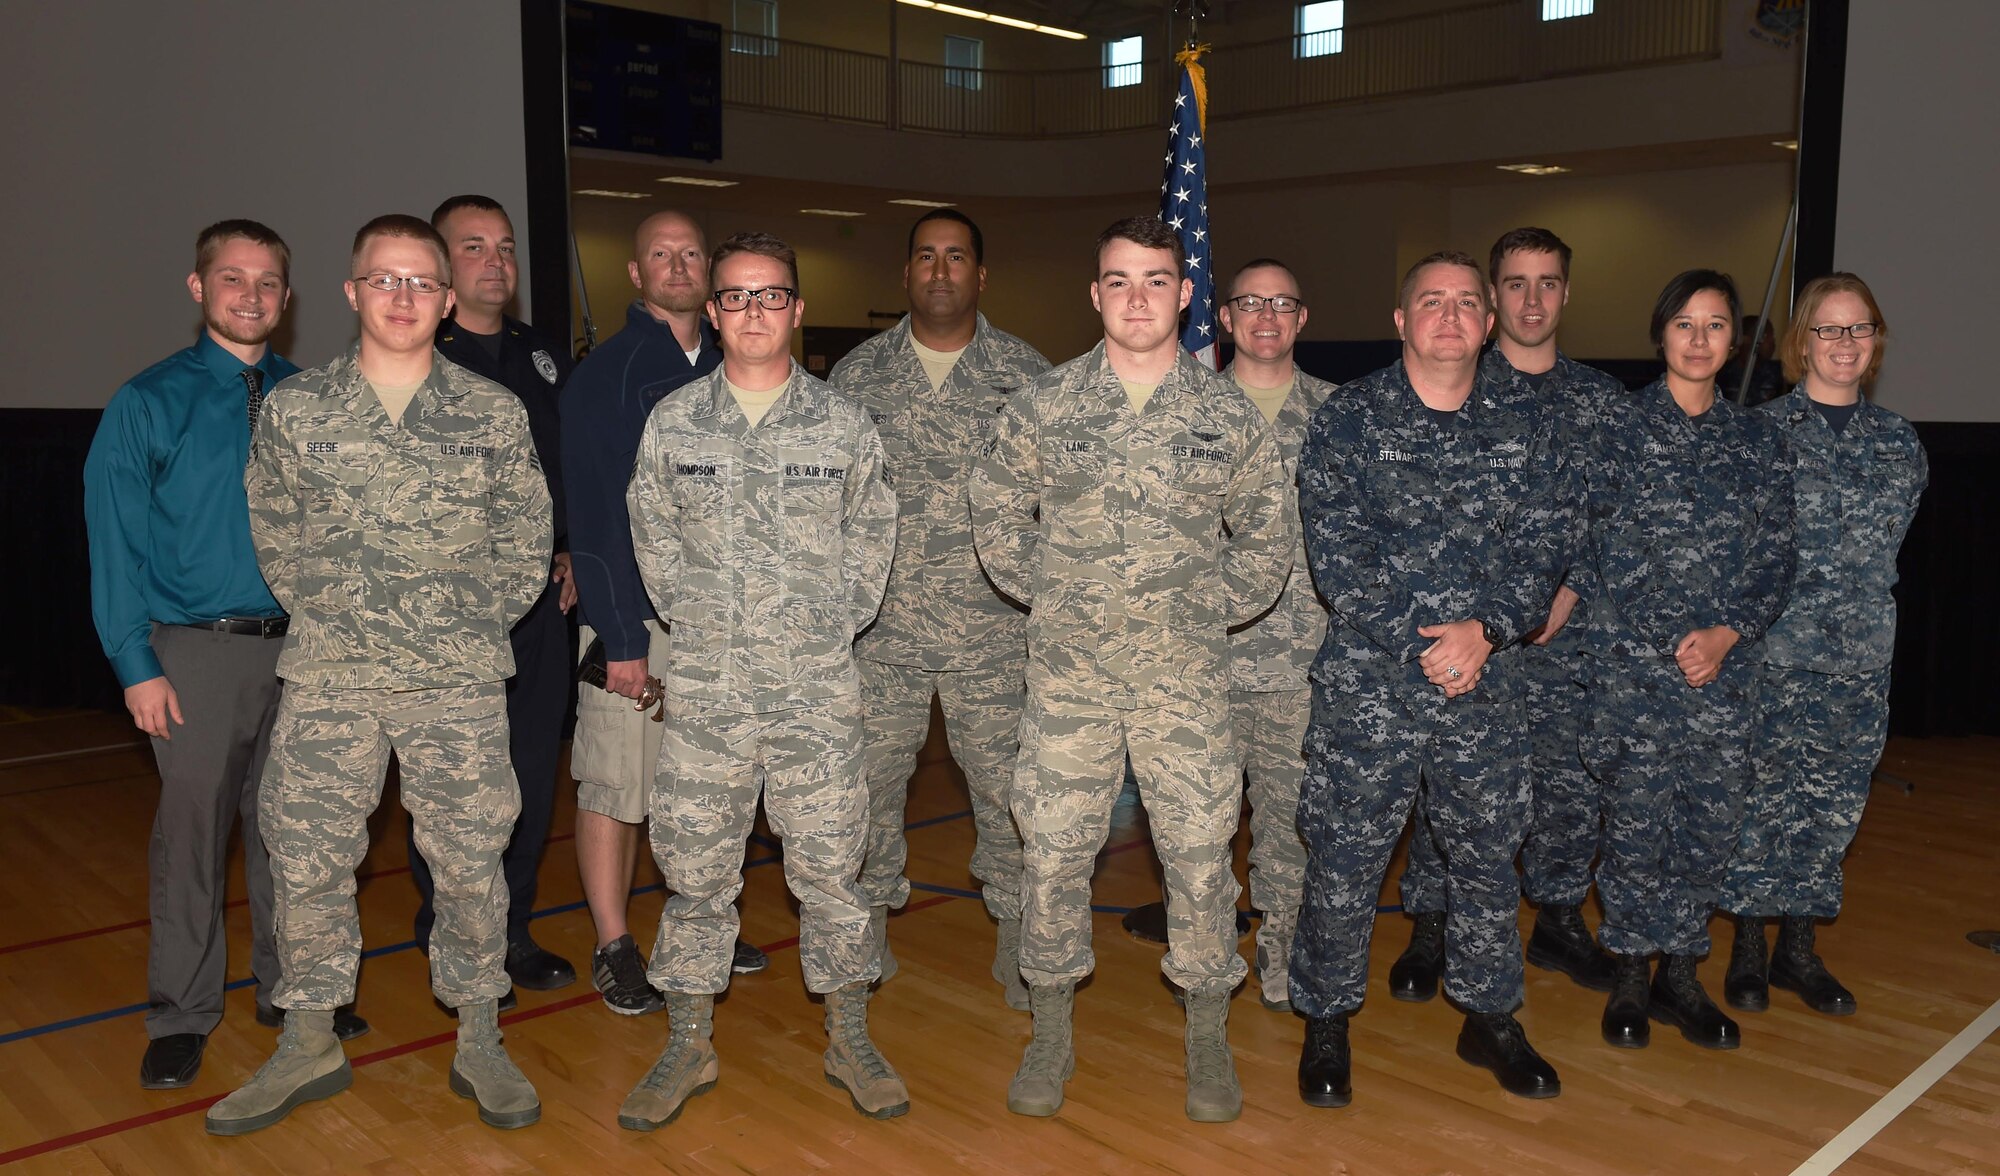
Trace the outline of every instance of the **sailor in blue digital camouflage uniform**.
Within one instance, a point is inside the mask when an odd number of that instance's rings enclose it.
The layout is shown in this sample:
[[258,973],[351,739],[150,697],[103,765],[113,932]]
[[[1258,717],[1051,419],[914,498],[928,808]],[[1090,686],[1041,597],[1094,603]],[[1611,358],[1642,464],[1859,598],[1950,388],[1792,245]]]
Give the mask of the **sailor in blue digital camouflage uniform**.
[[1561,1085],[1512,1015],[1524,995],[1514,859],[1528,818],[1527,743],[1515,642],[1544,617],[1573,534],[1577,487],[1546,405],[1519,379],[1497,380],[1479,364],[1479,348],[1492,324],[1486,280],[1474,258],[1447,251],[1424,258],[1405,275],[1395,321],[1404,343],[1402,361],[1344,387],[1313,416],[1298,467],[1307,554],[1333,620],[1310,674],[1314,694],[1298,823],[1309,852],[1303,907],[1291,957],[1290,999],[1309,1020],[1299,1070],[1301,1096],[1312,1106],[1343,1106],[1350,1099],[1348,1017],[1363,1001],[1370,936],[1383,875],[1421,784],[1426,787],[1448,877],[1446,992],[1468,1012],[1457,1046],[1460,1058],[1492,1070],[1505,1090],[1526,1097],[1553,1097]]
[[[1523,894],[1539,909],[1527,950],[1528,963],[1563,972],[1585,987],[1603,991],[1611,987],[1612,965],[1581,916],[1599,843],[1601,795],[1579,758],[1579,736],[1585,697],[1579,681],[1580,627],[1568,623],[1594,572],[1574,549],[1546,617],[1523,641],[1520,668],[1530,743],[1531,816],[1521,855]],[[1488,271],[1496,304],[1496,340],[1483,359],[1497,381],[1515,373],[1548,404],[1568,443],[1570,459],[1579,465],[1602,399],[1625,396],[1624,387],[1607,374],[1572,360],[1558,349],[1556,335],[1569,295],[1570,247],[1546,228],[1523,227],[1502,235],[1491,248]],[[1410,945],[1389,972],[1390,993],[1399,999],[1421,1001],[1435,996],[1444,960],[1445,884],[1443,865],[1420,798],[1400,889],[1404,911],[1416,920]]]
[[[1928,480],[1927,456],[1911,424],[1861,394],[1880,368],[1887,332],[1881,312],[1866,283],[1850,273],[1815,278],[1802,292],[1781,349],[1793,390],[1761,408],[1789,441],[1797,523],[1795,578],[1785,611],[1767,635],[1749,800],[1720,904],[1739,919],[1724,994],[1736,1009],[1762,1011],[1771,985],[1795,991],[1810,1008],[1832,1015],[1853,1014],[1856,1002],[1814,952],[1815,920],[1839,915],[1842,893],[1842,856],[1855,834],[1886,737],[1888,691],[1897,612],[1891,589],[1897,578],[1897,554]],[[1765,922],[1780,920],[1776,957],[1767,956]]]
[[[1707,926],[1735,839],[1748,781],[1748,754],[1764,635],[1783,607],[1793,568],[1792,495],[1785,443],[1767,418],[1746,412],[1718,395],[1714,374],[1726,358],[1739,316],[1735,286],[1725,274],[1697,269],[1676,276],[1660,295],[1650,333],[1666,361],[1667,374],[1627,401],[1607,403],[1586,470],[1590,536],[1598,577],[1584,645],[1591,703],[1581,744],[1584,762],[1606,788],[1606,829],[1597,885],[1605,915],[1599,938],[1615,958],[1614,986],[1601,1025],[1611,1045],[1636,1049],[1649,1043],[1649,1017],[1674,1026],[1693,1044],[1727,1050],[1741,1044],[1737,1025],[1715,1006],[1697,980],[1696,965],[1709,946]],[[1657,952],[1662,958],[1648,991],[1647,962]]]

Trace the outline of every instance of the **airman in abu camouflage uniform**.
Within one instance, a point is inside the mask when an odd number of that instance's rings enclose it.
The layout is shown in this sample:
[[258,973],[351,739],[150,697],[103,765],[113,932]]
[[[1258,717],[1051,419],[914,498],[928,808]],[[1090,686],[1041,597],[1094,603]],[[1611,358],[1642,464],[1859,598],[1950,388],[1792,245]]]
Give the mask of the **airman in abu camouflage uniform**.
[[909,1093],[866,1034],[867,989],[880,970],[857,883],[866,835],[867,793],[862,771],[859,685],[852,640],[879,609],[896,541],[896,500],[884,477],[881,441],[863,409],[792,363],[788,341],[803,312],[791,248],[764,234],[737,234],[716,249],[710,310],[724,361],[709,377],[680,387],[652,411],[642,437],[627,500],[640,579],[670,630],[666,733],[648,807],[651,844],[668,891],[648,979],[665,994],[672,1032],[663,1053],[620,1110],[621,1126],[649,1131],[677,1117],[686,1099],[714,1085],[719,1065],[711,1043],[714,996],[729,985],[743,854],[760,798],[783,845],[786,880],[800,904],[800,955],[807,987],[826,996],[826,1073],[864,1114],[884,1119],[908,1111]]
[[275,880],[277,938],[285,973],[274,1002],[288,1011],[276,1054],[247,1085],[209,1110],[209,1131],[236,1135],[274,1123],[302,1101],[334,1094],[350,1082],[348,1064],[331,1030],[332,1010],[352,999],[361,948],[354,879],[392,750],[399,761],[402,797],[435,880],[437,917],[430,948],[431,981],[439,999],[459,1012],[459,1044],[450,1083],[493,1127],[523,1127],[540,1117],[535,1091],[503,1051],[496,1002],[510,987],[504,964],[509,895],[500,864],[520,806],[510,759],[503,682],[514,670],[508,631],[542,593],[552,543],[551,502],[519,398],[434,353],[433,332],[451,305],[445,245],[425,221],[394,215],[370,222],[357,236],[348,296],[360,316],[361,340],[341,359],[284,380],[266,398],[245,477],[253,542],[265,578],[293,620],[276,671],[285,682],[258,810]]
[[977,563],[965,486],[971,461],[984,452],[997,413],[1012,393],[1049,368],[1046,360],[1025,342],[992,327],[976,308],[985,277],[982,236],[969,218],[949,208],[920,217],[912,229],[904,277],[912,311],[897,326],[863,343],[834,366],[830,383],[862,402],[882,437],[890,480],[899,498],[898,544],[880,616],[858,641],[870,817],[869,844],[860,882],[888,980],[896,966],[887,942],[887,911],[907,901],[905,814],[908,782],[928,731],[932,696],[940,702],[952,755],[964,772],[976,827],[971,873],[981,881],[987,910],[998,922],[994,974],[1014,1008],[1028,1007],[1019,968],[1021,840],[1006,802],[1015,764],[1026,660],[1026,610],[998,593]]
[[1290,1000],[1309,1020],[1300,1067],[1301,1094],[1311,1106],[1344,1106],[1351,1096],[1347,1017],[1363,1003],[1370,936],[1382,878],[1420,787],[1426,790],[1448,877],[1445,989],[1468,1012],[1457,1045],[1459,1057],[1492,1070],[1505,1090],[1527,1097],[1554,1097],[1560,1082],[1511,1015],[1524,996],[1514,860],[1530,809],[1517,640],[1544,615],[1573,535],[1577,486],[1548,407],[1517,380],[1501,380],[1479,364],[1479,347],[1492,323],[1484,274],[1470,256],[1446,251],[1423,259],[1406,274],[1395,320],[1404,344],[1402,361],[1346,386],[1314,416],[1299,462],[1299,494],[1312,570],[1332,613],[1332,625],[1310,675],[1315,688],[1298,825],[1310,852],[1304,903],[1291,961]]
[[[1303,739],[1310,718],[1311,690],[1306,677],[1327,629],[1327,611],[1315,588],[1302,541],[1283,591],[1272,607],[1250,624],[1231,630],[1230,705],[1233,741],[1245,776],[1250,807],[1249,884],[1252,904],[1262,912],[1256,937],[1256,969],[1262,1003],[1273,1010],[1289,1010],[1289,962],[1303,888],[1307,851],[1297,829],[1298,796],[1304,774]],[[1309,316],[1295,275],[1281,262],[1263,257],[1240,267],[1217,314],[1236,347],[1233,362],[1225,372],[1272,424],[1288,480],[1294,480],[1308,421],[1336,387],[1299,369],[1294,362],[1296,341]]]
[[[1793,515],[1787,446],[1768,420],[1718,396],[1713,378],[1733,339],[1740,305],[1728,276],[1698,269],[1673,278],[1655,306],[1651,334],[1667,361],[1667,374],[1632,397],[1606,404],[1587,468],[1590,543],[1598,576],[1584,646],[1590,701],[1581,747],[1584,763],[1604,785],[1606,828],[1597,884],[1605,915],[1599,938],[1615,958],[1614,986],[1601,1025],[1607,1043],[1630,1049],[1648,1045],[1651,1019],[1675,1026],[1691,1043],[1726,1050],[1740,1045],[1739,1029],[1709,998],[1696,977],[1697,960],[1709,950],[1708,923],[1740,825],[1764,634],[1783,608],[1793,564]],[[1655,951],[1663,957],[1648,989],[1647,961]]]
[[1283,587],[1297,541],[1293,499],[1271,427],[1241,393],[1178,348],[1176,322],[1190,295],[1178,238],[1155,218],[1122,220],[1100,236],[1094,296],[1107,337],[1088,353],[1044,374],[1003,408],[991,452],[974,466],[970,492],[981,563],[1001,590],[1029,605],[1027,695],[1012,803],[1025,842],[1021,970],[1029,985],[1035,1033],[1008,1093],[1011,1111],[1053,1115],[1073,1067],[1070,1016],[1074,985],[1092,970],[1090,882],[1096,855],[1105,842],[1127,752],[1147,805],[1165,878],[1169,943],[1163,971],[1186,992],[1188,1115],[1202,1122],[1235,1119],[1242,1100],[1226,1038],[1227,1000],[1247,969],[1234,948],[1235,884],[1229,853],[1242,797],[1228,723],[1228,628],[1264,613]]
[[[1576,547],[1565,559],[1564,580],[1545,616],[1521,644],[1519,668],[1529,733],[1532,812],[1521,852],[1522,892],[1539,909],[1525,955],[1529,963],[1566,973],[1583,986],[1601,991],[1611,987],[1612,963],[1581,916],[1600,840],[1601,790],[1580,762],[1579,745],[1586,700],[1580,681],[1581,624],[1569,624],[1575,606],[1594,576],[1579,527]],[[1556,338],[1569,293],[1570,248],[1546,229],[1523,227],[1502,235],[1490,250],[1488,271],[1496,306],[1496,340],[1482,360],[1495,380],[1521,379],[1550,406],[1572,463],[1581,468],[1601,402],[1627,395],[1618,381],[1561,353]],[[1411,944],[1390,970],[1391,995],[1403,1000],[1427,1000],[1436,994],[1443,966],[1446,883],[1444,867],[1420,796],[1400,888],[1404,913],[1416,919]]]
[[[1769,984],[1797,991],[1809,1007],[1844,1016],[1855,1011],[1854,996],[1829,973],[1814,950],[1815,920],[1838,915],[1842,896],[1841,859],[1858,826],[1886,737],[1889,678],[1896,623],[1896,557],[1928,479],[1927,455],[1912,426],[1896,414],[1867,401],[1861,390],[1879,368],[1887,332],[1872,293],[1857,276],[1842,273],[1813,280],[1802,292],[1782,349],[1795,390],[1760,407],[1788,441],[1796,508],[1796,575],[1784,612],[1766,635],[1758,736],[1752,749],[1752,782],[1737,848],[1724,880],[1720,905],[1739,917],[1725,992],[1732,1006],[1756,1012],[1767,1007]],[[1766,958],[1765,919],[1780,919],[1776,958]]]

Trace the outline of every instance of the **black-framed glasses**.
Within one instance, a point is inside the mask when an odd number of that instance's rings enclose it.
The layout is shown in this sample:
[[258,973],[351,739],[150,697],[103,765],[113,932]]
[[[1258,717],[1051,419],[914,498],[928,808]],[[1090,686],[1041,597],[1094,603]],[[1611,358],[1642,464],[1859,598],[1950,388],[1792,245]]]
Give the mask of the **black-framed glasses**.
[[713,300],[723,311],[734,312],[745,310],[754,299],[761,308],[768,310],[780,310],[786,308],[796,296],[796,289],[779,286],[770,286],[758,289],[730,288],[713,291]]
[[1879,324],[1871,322],[1861,322],[1845,326],[1829,324],[1809,328],[1820,340],[1831,341],[1836,340],[1845,335],[1849,335],[1856,340],[1872,337],[1879,332]]
[[1283,295],[1268,297],[1247,294],[1225,300],[1229,304],[1243,314],[1256,314],[1267,307],[1277,314],[1295,314],[1304,304],[1301,298]]
[[427,276],[415,276],[399,277],[384,273],[374,273],[357,276],[352,280],[382,292],[393,292],[406,285],[414,295],[434,295],[449,289],[450,283]]

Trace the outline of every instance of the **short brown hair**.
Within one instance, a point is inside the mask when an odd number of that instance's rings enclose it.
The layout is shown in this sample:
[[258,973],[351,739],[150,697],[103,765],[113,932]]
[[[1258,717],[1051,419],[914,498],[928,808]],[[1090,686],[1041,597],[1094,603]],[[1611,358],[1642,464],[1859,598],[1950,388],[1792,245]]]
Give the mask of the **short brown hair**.
[[795,250],[782,240],[768,233],[752,231],[733,234],[716,247],[709,260],[710,285],[713,287],[723,261],[734,254],[752,254],[783,263],[791,275],[790,284],[794,291],[794,298],[799,296],[799,280]]
[[442,275],[448,282],[451,271],[448,248],[442,237],[428,222],[408,214],[385,214],[369,221],[356,232],[350,259],[350,270],[357,266],[364,250],[373,240],[384,237],[413,239],[429,245],[437,254],[442,270]]
[[1283,261],[1272,257],[1258,257],[1245,262],[1238,266],[1226,285],[1220,289],[1225,301],[1233,294],[1237,284],[1245,273],[1254,269],[1275,268],[1285,272],[1295,286],[1299,286],[1299,280],[1295,271]]
[[1490,251],[1488,274],[1489,282],[1497,285],[1501,264],[1510,252],[1549,252],[1558,256],[1562,278],[1567,282],[1570,272],[1572,249],[1555,234],[1543,228],[1529,226],[1513,229],[1504,234],[1495,242]]
[[1099,234],[1094,249],[1093,277],[1100,272],[1103,251],[1115,240],[1124,240],[1146,248],[1170,250],[1174,258],[1177,279],[1186,277],[1186,259],[1185,250],[1178,234],[1155,215],[1129,217],[1113,223]]
[[1401,282],[1397,306],[1405,308],[1414,289],[1418,274],[1426,267],[1437,264],[1444,264],[1466,268],[1473,272],[1478,281],[1482,302],[1491,304],[1485,290],[1486,285],[1477,262],[1471,255],[1455,250],[1441,250],[1421,258],[1408,269]]
[[1813,279],[1801,291],[1785,334],[1778,347],[1787,383],[1796,384],[1804,378],[1807,368],[1805,357],[1812,321],[1827,298],[1836,293],[1850,293],[1859,297],[1867,306],[1870,318],[1876,325],[1875,348],[1869,365],[1862,375],[1863,385],[1872,384],[1882,364],[1889,332],[1878,304],[1867,284],[1854,273],[1841,271]]
[[444,220],[452,213],[464,209],[471,209],[496,213],[512,222],[505,209],[496,199],[479,194],[463,194],[450,197],[440,203],[431,214],[429,224],[441,233]]
[[219,221],[203,229],[197,236],[195,268],[196,274],[205,274],[222,246],[231,239],[245,239],[272,250],[278,258],[281,273],[288,287],[290,254],[287,244],[274,230],[255,220],[237,218]]

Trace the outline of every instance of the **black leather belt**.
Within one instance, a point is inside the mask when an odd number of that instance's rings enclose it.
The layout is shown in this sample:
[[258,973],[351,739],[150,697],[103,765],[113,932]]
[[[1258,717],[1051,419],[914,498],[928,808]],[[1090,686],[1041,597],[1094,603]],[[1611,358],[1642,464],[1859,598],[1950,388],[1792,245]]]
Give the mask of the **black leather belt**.
[[226,618],[213,621],[184,623],[179,627],[241,635],[253,635],[268,639],[286,636],[290,620],[288,615],[262,618]]

